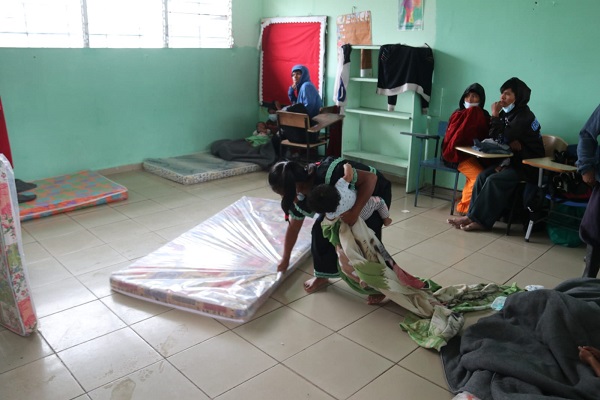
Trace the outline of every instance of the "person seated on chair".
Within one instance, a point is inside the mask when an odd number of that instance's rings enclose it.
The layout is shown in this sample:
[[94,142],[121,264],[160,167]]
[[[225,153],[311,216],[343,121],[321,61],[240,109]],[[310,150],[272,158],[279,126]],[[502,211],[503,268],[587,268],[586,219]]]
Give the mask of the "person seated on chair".
[[[371,196],[380,196],[389,206],[392,197],[391,184],[381,173],[364,164],[339,158],[328,157],[317,164],[310,164],[305,167],[295,161],[282,161],[275,164],[271,169],[268,176],[268,181],[271,189],[282,197],[281,206],[283,212],[290,218],[284,241],[284,248],[282,258],[278,266],[278,271],[285,272],[288,268],[292,251],[297,239],[305,217],[313,217],[315,214],[308,204],[307,197],[315,186],[325,183],[333,186],[338,179],[344,175],[344,164],[348,163],[353,167],[355,177],[353,186],[357,194],[357,198],[354,206],[340,216],[341,220],[351,226],[356,222],[361,211]],[[339,277],[338,262],[336,250],[329,240],[324,237],[321,223],[325,216],[320,214],[313,225],[312,232],[311,254],[313,258],[314,272],[315,277],[305,282],[304,289],[309,293],[315,292],[329,283],[328,278]],[[383,221],[379,214],[375,213],[365,221],[367,225],[381,241]],[[372,305],[382,301],[384,296],[369,297],[368,302]]]
[[472,190],[478,174],[483,171],[483,167],[474,156],[456,150],[456,146],[473,146],[473,139],[483,140],[488,136],[490,117],[489,113],[484,109],[485,103],[485,90],[479,83],[472,83],[463,93],[459,101],[459,107],[450,117],[447,130],[442,143],[442,160],[446,166],[456,168],[467,178],[462,191],[462,198],[456,205],[456,212],[463,216],[467,213],[471,199]]
[[[577,149],[577,154],[578,158],[576,164],[584,182],[593,187],[592,197],[600,196],[600,183],[600,159],[598,155],[598,144],[597,139],[600,134],[600,106],[598,106],[580,131]],[[594,233],[598,231],[592,227],[598,226],[599,215],[600,211],[596,207],[588,206],[582,219],[580,230],[580,237],[586,244],[585,269],[582,277],[596,277],[600,268],[600,238]],[[585,229],[589,225],[591,229]]]
[[[280,103],[276,101],[275,105],[278,110],[283,110],[293,112],[302,112],[308,114],[311,120],[317,115],[318,115],[323,105],[322,99],[315,85],[311,82],[308,68],[303,65],[299,64],[293,66],[291,74],[292,80],[292,84],[288,90],[288,97],[291,103],[291,106],[282,107]],[[298,106],[303,104],[304,108]]]
[[466,216],[446,220],[456,228],[468,231],[475,230],[488,230],[492,228],[495,222],[509,205],[513,194],[520,181],[524,180],[535,184],[537,180],[538,170],[522,163],[522,159],[544,157],[545,153],[543,142],[540,132],[541,126],[534,114],[527,105],[530,99],[531,89],[520,79],[513,77],[506,81],[500,88],[500,100],[492,104],[489,136],[500,143],[509,145],[514,155],[510,158],[504,159],[499,165],[488,167],[479,174],[475,183],[469,208]]

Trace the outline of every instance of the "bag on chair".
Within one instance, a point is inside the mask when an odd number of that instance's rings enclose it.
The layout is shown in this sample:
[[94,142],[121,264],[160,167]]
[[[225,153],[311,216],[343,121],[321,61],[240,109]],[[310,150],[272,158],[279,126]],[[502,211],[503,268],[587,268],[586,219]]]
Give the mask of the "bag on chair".
[[587,206],[580,225],[579,234],[582,241],[594,247],[600,247],[600,185],[597,183],[593,190],[588,202]]
[[585,202],[589,200],[592,193],[591,187],[585,183],[579,173],[571,172],[566,173],[561,173],[553,177],[551,188],[550,186],[551,195],[556,198],[563,198],[567,200]]

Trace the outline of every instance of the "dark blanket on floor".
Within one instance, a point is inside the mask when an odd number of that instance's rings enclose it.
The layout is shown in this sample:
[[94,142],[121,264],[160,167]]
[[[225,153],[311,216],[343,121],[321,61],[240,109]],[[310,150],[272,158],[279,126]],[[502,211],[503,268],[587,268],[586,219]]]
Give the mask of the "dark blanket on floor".
[[278,159],[272,143],[270,142],[260,146],[254,147],[244,139],[233,140],[229,139],[224,139],[213,142],[211,146],[211,153],[216,156],[227,161],[237,161],[254,163],[266,169]]
[[590,366],[580,361],[578,355],[578,346],[585,345],[600,348],[600,279],[579,278],[564,282],[551,291],[546,289],[512,294],[507,298],[504,308],[496,314],[481,319],[475,324],[467,328],[462,335],[454,338],[442,349],[441,354],[447,381],[451,390],[455,393],[467,391],[483,400],[557,399],[600,399],[600,378],[595,376]]

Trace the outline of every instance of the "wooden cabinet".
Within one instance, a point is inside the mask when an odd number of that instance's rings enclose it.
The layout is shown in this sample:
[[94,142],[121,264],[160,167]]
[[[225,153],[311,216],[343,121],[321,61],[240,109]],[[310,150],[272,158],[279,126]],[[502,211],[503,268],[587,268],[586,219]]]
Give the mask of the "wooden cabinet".
[[[414,92],[410,91],[399,94],[396,106],[394,111],[387,111],[387,96],[376,94],[377,86],[378,55],[380,46],[374,45],[366,46],[353,46],[351,57],[350,81],[347,89],[348,102],[346,106],[342,147],[342,157],[358,161],[372,166],[383,172],[406,178],[406,192],[414,191],[416,183],[416,175],[418,167],[418,152],[414,150],[411,136],[401,135],[400,132],[426,132],[428,116],[421,114],[421,104],[419,95]],[[369,78],[360,77],[360,49],[371,49],[373,72],[373,77]]]

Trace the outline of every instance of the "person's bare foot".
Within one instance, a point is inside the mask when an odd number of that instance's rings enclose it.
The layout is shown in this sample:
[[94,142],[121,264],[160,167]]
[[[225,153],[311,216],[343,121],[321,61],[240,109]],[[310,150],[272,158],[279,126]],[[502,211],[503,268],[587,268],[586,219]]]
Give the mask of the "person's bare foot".
[[471,223],[463,225],[460,226],[460,229],[466,231],[486,230],[486,228],[482,225],[476,222],[471,222]]
[[377,305],[381,303],[382,303],[385,298],[385,295],[383,294],[371,294],[373,295],[368,295],[367,300],[367,304],[370,305]]
[[466,216],[462,216],[464,217],[451,218],[447,219],[447,223],[451,224],[453,226],[457,229],[460,229],[462,225],[467,225],[471,223],[472,221]]
[[392,223],[392,219],[388,217],[389,218],[385,218],[383,221],[384,226],[388,226]]
[[304,282],[304,290],[308,293],[313,293],[317,291],[323,287],[329,284],[329,282],[328,278],[327,278],[314,277]]

